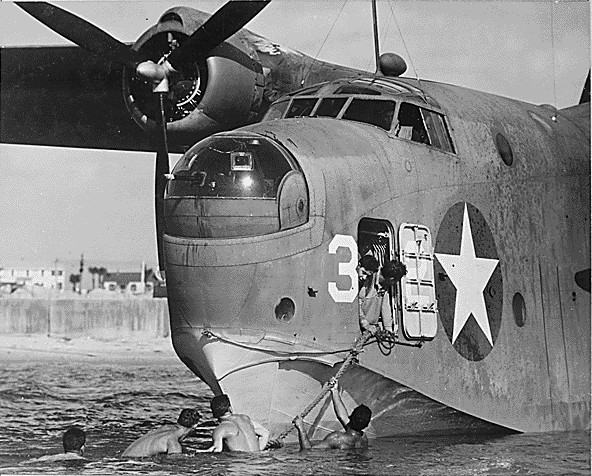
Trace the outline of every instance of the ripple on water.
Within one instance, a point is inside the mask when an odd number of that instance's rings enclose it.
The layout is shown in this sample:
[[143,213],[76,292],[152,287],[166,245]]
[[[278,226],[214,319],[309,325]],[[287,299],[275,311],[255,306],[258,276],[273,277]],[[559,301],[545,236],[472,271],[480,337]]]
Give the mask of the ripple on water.
[[[213,422],[209,408],[211,391],[180,363],[174,368],[109,364],[64,363],[60,365],[42,362],[34,366],[25,363],[11,364],[0,370],[0,474],[73,474],[144,474],[150,476],[186,474],[215,475],[367,475],[400,474],[435,475],[451,474],[470,475],[535,475],[590,474],[590,434],[585,432],[565,434],[513,435],[502,437],[454,437],[385,439],[372,441],[367,451],[315,451],[299,453],[297,445],[288,445],[279,450],[257,454],[214,454],[198,452],[210,445]],[[121,459],[121,453],[135,439],[160,425],[174,422],[183,407],[195,407],[207,418],[193,436],[185,440],[186,454],[175,457],[158,457],[141,460]],[[79,425],[87,431],[87,462],[44,464],[32,466],[18,466],[22,462],[42,455],[60,452],[62,431],[70,425]]]

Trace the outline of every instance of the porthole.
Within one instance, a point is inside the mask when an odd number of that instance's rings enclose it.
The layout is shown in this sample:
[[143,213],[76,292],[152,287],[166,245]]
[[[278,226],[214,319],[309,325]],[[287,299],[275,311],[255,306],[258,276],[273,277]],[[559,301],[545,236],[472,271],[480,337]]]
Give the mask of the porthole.
[[285,297],[280,300],[279,304],[275,308],[275,316],[277,320],[283,322],[287,322],[291,321],[295,313],[295,305],[292,299]]
[[514,294],[512,304],[514,319],[518,327],[524,327],[526,320],[526,311],[525,302],[523,297],[521,293],[518,292]]
[[499,154],[503,161],[507,166],[511,166],[513,163],[513,153],[510,145],[508,141],[503,134],[497,132],[495,140],[497,149]]

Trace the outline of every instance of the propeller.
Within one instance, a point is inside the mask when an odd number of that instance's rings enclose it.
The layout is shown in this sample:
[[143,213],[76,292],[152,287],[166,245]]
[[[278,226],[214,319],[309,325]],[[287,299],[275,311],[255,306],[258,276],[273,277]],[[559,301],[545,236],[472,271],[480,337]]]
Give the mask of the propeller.
[[133,69],[139,64],[147,59],[139,52],[134,50],[127,45],[114,38],[104,31],[85,20],[57,6],[43,2],[15,2],[19,7],[61,36],[81,47],[105,57],[117,63]]
[[89,22],[57,6],[43,2],[15,2],[19,7],[56,32],[81,47],[134,70],[136,75],[152,84],[154,92],[158,94],[160,112],[157,123],[155,178],[155,208],[159,270],[165,269],[163,239],[165,229],[164,214],[164,194],[167,182],[166,176],[169,172],[169,164],[166,121],[164,103],[165,96],[169,91],[169,78],[186,65],[206,56],[209,52],[239,30],[260,12],[272,0],[234,0],[226,3],[184,41],[182,45],[163,57],[156,63],[150,60],[141,53],[124,44]]
[[229,1],[218,10],[188,38],[184,41],[181,47],[173,51],[167,58],[168,62],[175,68],[181,68],[183,63],[196,61],[201,56],[203,56],[238,31],[260,12],[271,0],[244,0],[242,1]]
[[155,166],[155,179],[154,183],[155,189],[155,219],[157,242],[157,246],[159,269],[162,273],[165,269],[163,238],[165,230],[164,199],[164,194],[167,183],[167,176],[170,172],[169,167],[169,160],[166,123],[164,104],[165,96],[166,92],[158,92],[160,111],[157,122],[160,136],[157,142],[157,150]]

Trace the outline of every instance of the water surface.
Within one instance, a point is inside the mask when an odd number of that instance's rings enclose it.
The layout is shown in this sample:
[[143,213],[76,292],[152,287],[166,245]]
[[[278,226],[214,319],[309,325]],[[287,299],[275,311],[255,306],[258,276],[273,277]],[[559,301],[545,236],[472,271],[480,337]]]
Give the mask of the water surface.
[[[165,359],[150,364],[52,361],[24,362],[5,362],[0,370],[0,474],[127,474],[164,475],[187,474],[216,475],[344,475],[483,475],[590,475],[590,432],[531,434],[478,437],[473,436],[423,437],[372,440],[368,450],[298,452],[298,445],[287,445],[281,449],[257,454],[221,454],[199,453],[199,449],[208,447],[214,422],[209,411],[210,390],[178,361]],[[174,423],[180,410],[186,407],[197,407],[208,419],[193,437],[186,440],[186,453],[175,457],[162,456],[139,460],[121,459],[121,454],[134,439],[163,424]],[[44,455],[61,452],[61,437],[65,428],[75,423],[87,431],[86,461],[29,464],[28,460]]]

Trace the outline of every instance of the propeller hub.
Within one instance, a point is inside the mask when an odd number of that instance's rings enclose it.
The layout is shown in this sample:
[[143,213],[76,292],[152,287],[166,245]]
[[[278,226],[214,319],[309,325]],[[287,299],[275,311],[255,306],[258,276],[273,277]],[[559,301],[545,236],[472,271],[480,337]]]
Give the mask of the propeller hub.
[[177,72],[164,57],[159,63],[155,63],[151,60],[144,61],[137,66],[136,71],[137,76],[151,83],[153,87],[153,92],[169,92],[169,77]]

